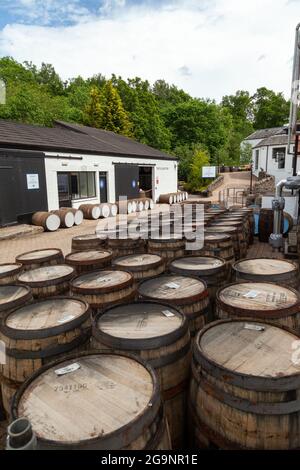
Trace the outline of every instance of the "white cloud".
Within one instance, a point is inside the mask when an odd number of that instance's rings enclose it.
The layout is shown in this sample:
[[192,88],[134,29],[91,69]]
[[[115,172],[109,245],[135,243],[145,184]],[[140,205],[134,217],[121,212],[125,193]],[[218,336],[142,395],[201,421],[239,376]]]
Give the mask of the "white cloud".
[[[52,63],[64,79],[80,74],[87,77],[100,72],[108,77],[113,73],[127,77],[139,76],[152,82],[161,78],[182,88],[195,96],[219,99],[225,94],[233,93],[239,89],[246,89],[253,93],[259,86],[266,86],[289,95],[292,65],[290,59],[293,54],[295,25],[300,17],[296,2],[286,4],[287,0],[252,0],[247,2],[238,0],[170,0],[163,3],[161,8],[150,6],[151,2],[129,7],[125,0],[106,1],[106,16],[86,18],[85,22],[70,26],[51,27],[14,24],[8,25],[0,32],[0,55],[11,55],[20,61],[30,60],[39,65],[42,61]],[[31,3],[35,0],[23,0]],[[257,59],[264,56],[264,60]]]

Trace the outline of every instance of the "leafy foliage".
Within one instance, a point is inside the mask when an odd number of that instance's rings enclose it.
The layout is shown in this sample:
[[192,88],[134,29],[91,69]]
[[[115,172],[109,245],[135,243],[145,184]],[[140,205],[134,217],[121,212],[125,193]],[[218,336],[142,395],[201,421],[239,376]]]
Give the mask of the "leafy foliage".
[[132,137],[141,142],[177,156],[179,160],[179,177],[193,187],[200,187],[203,183],[199,170],[203,161],[207,164],[223,165],[237,165],[249,162],[250,150],[247,146],[241,147],[241,142],[256,129],[281,126],[288,120],[289,110],[289,103],[282,94],[262,87],[252,97],[246,90],[239,90],[233,95],[224,96],[220,104],[213,101],[194,98],[184,91],[159,79],[151,86],[149,82],[138,77],[125,80],[114,75],[109,80],[100,73],[87,79],[79,76],[64,82],[51,64],[42,63],[39,68],[31,62],[19,63],[11,57],[2,57],[0,61],[0,78],[4,79],[7,85],[7,103],[0,106],[0,118],[11,119],[22,122],[47,126],[53,126],[55,120],[63,120],[98,127]]
[[189,167],[188,182],[187,189],[193,192],[201,191],[208,184],[208,180],[202,177],[202,166],[209,166],[210,160],[208,152],[204,149],[199,148],[195,150]]

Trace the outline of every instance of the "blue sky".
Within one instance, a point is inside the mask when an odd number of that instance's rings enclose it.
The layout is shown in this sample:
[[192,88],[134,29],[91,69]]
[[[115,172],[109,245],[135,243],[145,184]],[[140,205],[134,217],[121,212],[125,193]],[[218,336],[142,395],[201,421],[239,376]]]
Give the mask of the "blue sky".
[[4,0],[0,0],[0,56],[10,55],[20,62],[27,60],[39,65],[43,62],[52,63],[64,80],[79,75],[86,77],[99,73],[109,76],[113,73],[127,77],[139,76],[152,82],[161,78],[186,90],[194,96],[214,98],[218,101],[223,95],[233,93],[239,89],[247,89],[252,93],[260,86],[266,86],[289,96],[295,26],[300,20],[300,0]]
[[80,21],[87,21],[94,18],[105,18],[111,14],[115,14],[122,9],[138,6],[146,6],[150,8],[158,8],[164,5],[178,3],[161,0],[66,0],[0,0],[0,28],[12,23],[19,22],[23,24],[34,25],[39,25],[56,27],[64,25],[67,26],[73,25]]

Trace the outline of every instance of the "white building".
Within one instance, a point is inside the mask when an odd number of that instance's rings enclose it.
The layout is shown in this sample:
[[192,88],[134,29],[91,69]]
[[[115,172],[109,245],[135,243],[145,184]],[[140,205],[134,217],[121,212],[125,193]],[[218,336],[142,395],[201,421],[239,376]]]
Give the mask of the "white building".
[[163,152],[111,132],[58,121],[53,129],[0,120],[0,225],[15,222],[26,215],[39,210],[53,210],[66,206],[78,207],[84,203],[115,202],[121,196],[138,197],[140,188],[156,201],[162,193],[177,192],[177,159]]
[[[288,152],[288,138],[287,127],[265,129],[256,131],[245,139],[242,144],[248,142],[252,147],[252,170],[254,175],[258,176],[260,171],[263,171],[275,177],[275,183],[293,174],[293,165],[294,145],[291,145],[290,152]],[[300,171],[300,162],[298,156],[297,163],[297,171]]]

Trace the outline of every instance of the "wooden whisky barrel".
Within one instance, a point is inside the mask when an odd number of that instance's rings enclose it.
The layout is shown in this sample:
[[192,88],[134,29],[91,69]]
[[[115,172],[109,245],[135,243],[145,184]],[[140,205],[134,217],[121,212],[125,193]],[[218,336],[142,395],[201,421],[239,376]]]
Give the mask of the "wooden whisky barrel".
[[165,259],[167,263],[175,258],[179,257],[184,255],[185,251],[185,239],[180,236],[177,239],[176,235],[166,237],[157,235],[159,236],[152,238],[148,239],[148,253],[152,254],[156,254],[160,256]]
[[110,208],[111,216],[114,217],[118,214],[118,205],[113,203],[110,203]]
[[247,230],[243,222],[241,221],[220,221],[220,222],[217,220],[212,223],[211,226],[213,229],[215,226],[219,226],[227,228],[227,227],[231,228],[232,227],[236,228],[238,233],[239,246],[240,256],[241,258],[245,258],[247,254],[248,240],[248,235]]
[[72,238],[72,251],[84,251],[97,250],[102,248],[105,244],[105,240],[101,239],[96,233],[92,234],[88,234],[76,236]]
[[132,274],[128,272],[122,271],[103,270],[82,274],[71,281],[70,285],[71,293],[78,296],[88,302],[95,312],[112,305],[133,300],[135,297],[136,291]]
[[205,228],[205,232],[210,233],[216,234],[220,233],[230,235],[233,243],[234,252],[236,260],[240,259],[241,255],[240,244],[240,238],[239,236],[237,227],[233,227],[227,226],[226,227],[218,225],[211,225]]
[[[273,233],[273,227],[274,211],[271,209],[260,209],[259,216],[258,229],[258,233],[259,241],[261,242],[268,243],[271,233]],[[282,223],[281,227],[283,232],[283,217],[282,219]]]
[[144,206],[144,210],[148,211],[150,208],[150,199],[146,198],[141,198],[141,202],[142,201]]
[[122,200],[118,202],[117,201],[118,210],[119,214],[126,214],[130,215],[133,211],[132,202],[128,200]]
[[132,255],[121,257],[115,259],[112,264],[115,269],[119,270],[123,270],[131,272],[136,282],[138,282],[141,280],[146,279],[162,274],[165,270],[165,263],[163,258],[157,255],[148,254]]
[[249,219],[247,215],[246,214],[238,215],[234,215],[230,213],[222,216],[217,219],[217,222],[232,222],[232,225],[237,226],[238,226],[243,229],[244,235],[246,239],[247,245],[250,245],[251,228]]
[[58,216],[49,212],[37,212],[33,214],[32,219],[32,224],[38,226],[40,226],[44,228],[44,230],[52,232],[57,230],[60,226],[60,220]]
[[79,208],[83,213],[85,219],[96,220],[100,218],[101,212],[99,205],[95,204],[81,204]]
[[99,205],[101,213],[100,217],[105,218],[107,218],[111,216],[111,211],[110,204],[106,203],[103,203]]
[[45,298],[60,295],[69,292],[69,282],[74,277],[75,271],[71,266],[63,265],[57,265],[55,266],[47,266],[24,272],[18,277],[18,281],[21,285],[25,285],[31,288],[34,298]]
[[138,198],[137,203],[137,211],[139,212],[143,212],[141,211],[145,210],[145,205],[143,201],[144,200],[139,200]]
[[6,364],[0,364],[2,397],[5,410],[9,414],[11,399],[15,392],[30,375],[47,363],[64,356],[71,351],[79,351],[86,347],[91,334],[90,310],[88,304],[82,300],[70,297],[58,297],[32,303],[6,314],[0,329],[0,339],[6,346]]
[[207,286],[211,300],[214,301],[217,291],[220,286],[225,285],[228,275],[228,269],[225,261],[220,258],[209,256],[185,256],[187,257],[178,258],[172,261],[169,266],[170,271],[177,274],[188,276],[197,276],[199,279],[204,280]]
[[113,258],[140,253],[145,253],[145,241],[141,237],[137,236],[136,238],[110,238],[110,236],[107,240],[107,247],[111,250],[113,254]]
[[216,216],[229,212],[228,211],[227,209],[223,209],[219,208],[210,207],[205,211],[209,214],[212,214]]
[[165,302],[179,308],[186,316],[188,320],[190,332],[192,337],[210,320],[211,311],[208,291],[205,282],[194,277],[170,274],[166,274],[141,282],[138,288],[138,294],[141,299],[161,302]]
[[239,283],[233,283],[218,290],[216,298],[216,314],[218,318],[233,318],[240,317],[254,319],[262,319],[267,322],[269,321],[300,331],[300,296],[299,292],[291,288],[274,283],[262,282],[243,282]]
[[158,380],[152,368],[137,357],[128,355],[96,351],[73,356],[65,360],[61,360],[44,367],[31,376],[22,386],[13,400],[12,413],[14,419],[21,417],[28,418],[37,437],[37,448],[48,450],[56,449],[69,450],[167,450],[171,448],[159,387]]
[[233,246],[235,257],[235,259],[245,258],[247,254],[247,246],[244,234],[238,227],[235,227],[230,224],[223,223],[219,223],[214,221],[210,226],[205,228],[206,232],[221,233],[226,233],[231,236],[233,242]]
[[73,208],[62,207],[61,209],[64,209],[69,211],[73,213],[74,217],[74,224],[77,226],[81,225],[83,221],[84,217],[83,213],[81,210]]
[[121,305],[107,310],[102,314],[98,315],[93,321],[93,334],[92,345],[97,348],[107,348],[119,352],[131,352],[137,354],[155,369],[159,379],[169,425],[172,443],[172,448],[181,448],[184,442],[186,421],[186,414],[185,409],[187,386],[190,372],[191,350],[190,336],[187,321],[184,315],[170,305],[150,302],[136,302],[129,304]]
[[252,259],[249,259],[237,261],[233,266],[233,272],[236,281],[271,282],[272,282],[298,289],[299,285],[299,269],[298,264],[289,260],[265,258],[256,258]]
[[60,221],[60,227],[63,228],[72,228],[75,223],[75,217],[72,211],[68,209],[58,209],[60,210],[51,211],[52,213],[57,215],[59,217]]
[[295,349],[295,344],[299,343],[299,336],[286,329],[259,321],[224,320],[208,324],[198,335],[194,345],[192,368],[192,377],[189,396],[191,440],[190,445],[194,448],[213,446],[224,449],[246,449],[269,450],[298,449],[300,445],[300,435],[298,431],[300,416],[300,404],[298,398],[300,391],[299,355]]
[[228,264],[232,265],[235,261],[235,255],[231,236],[225,233],[213,233],[205,232],[204,237],[204,243],[203,247],[199,250],[190,250],[186,251],[186,254],[201,256],[215,256],[223,259]]
[[164,204],[169,204],[169,205],[173,204],[174,200],[174,195],[169,193],[167,194],[161,194],[159,197],[159,203]]
[[85,272],[98,270],[106,267],[111,265],[112,256],[112,252],[107,250],[91,250],[87,251],[75,252],[68,254],[65,258],[65,263],[70,266],[72,266],[77,274],[80,274]]
[[0,286],[0,325],[5,314],[17,308],[22,305],[26,304],[32,300],[32,293],[30,288],[26,286],[22,286],[14,284],[10,285],[4,285]]
[[22,264],[18,263],[6,263],[4,264],[0,264],[0,285],[4,285],[13,284],[16,282],[18,277],[22,270],[23,269]]
[[45,249],[36,250],[32,251],[21,254],[16,257],[16,262],[21,264],[23,266],[23,270],[30,270],[41,267],[46,266],[53,266],[64,263],[64,258],[63,254],[61,250],[57,248],[49,248]]
[[237,214],[241,215],[245,214],[247,215],[250,227],[250,243],[251,245],[254,241],[255,226],[255,222],[253,209],[243,208],[239,208],[241,209],[236,209],[231,211],[231,212],[234,216]]

